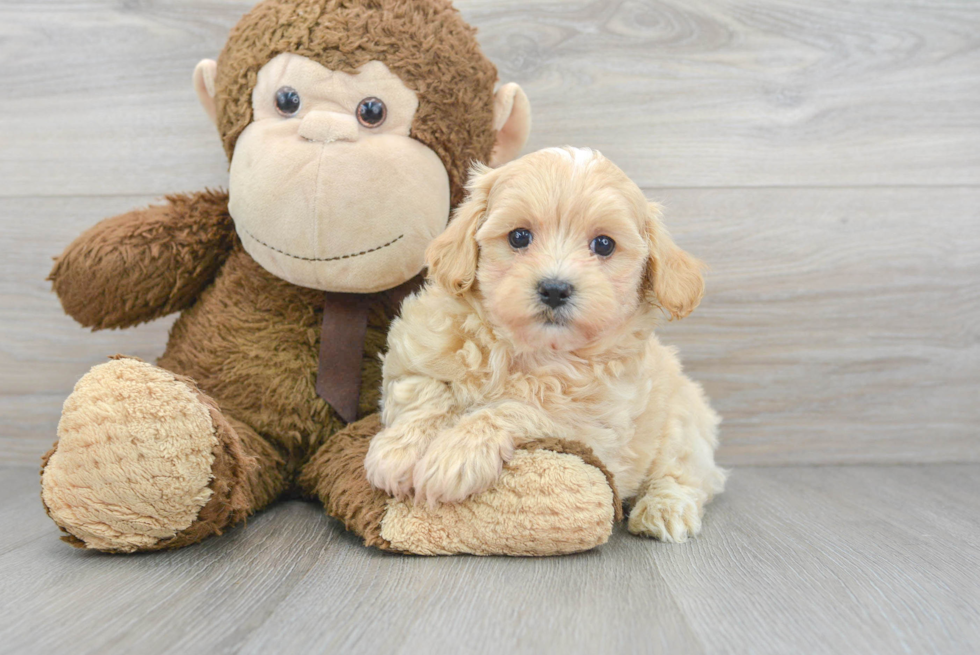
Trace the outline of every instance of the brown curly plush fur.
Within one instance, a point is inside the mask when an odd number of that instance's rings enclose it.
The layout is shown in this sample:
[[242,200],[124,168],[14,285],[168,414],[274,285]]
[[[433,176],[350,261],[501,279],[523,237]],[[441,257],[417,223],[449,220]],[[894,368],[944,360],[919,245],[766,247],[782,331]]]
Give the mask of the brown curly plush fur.
[[494,142],[494,132],[487,129],[493,118],[493,94],[497,76],[496,67],[481,53],[473,28],[464,22],[449,0],[267,0],[257,5],[235,28],[218,60],[216,87],[218,126],[229,161],[239,136],[252,120],[251,96],[259,69],[272,58],[286,52],[302,55],[333,70],[351,73],[368,61],[381,60],[419,95],[419,104],[410,135],[433,150],[439,156],[449,173],[453,206],[462,201],[467,171],[474,161],[488,162]]
[[364,459],[371,439],[381,428],[379,414],[373,414],[339,432],[314,455],[304,468],[299,477],[298,483],[305,496],[319,499],[324,505],[328,514],[342,521],[346,528],[358,534],[363,538],[366,545],[386,550],[391,548],[390,543],[381,536],[381,522],[384,515],[388,498],[385,493],[372,487],[368,482],[364,469]]
[[[253,261],[236,239],[215,277],[172,327],[168,347],[157,363],[191,388],[210,413],[221,448],[216,448],[211,487],[213,494],[195,522],[173,538],[141,550],[183,547],[224,530],[293,489],[300,467],[345,424],[315,391],[322,314],[322,292],[294,286],[270,274]],[[359,417],[375,413],[380,398],[380,358],[389,324],[398,310],[395,291],[370,295],[368,325],[363,355]],[[102,260],[91,258],[55,266],[55,289],[74,289],[79,285],[59,284],[65,274],[84,280],[98,270]],[[138,261],[149,253],[123,243],[116,253],[119,261]],[[135,223],[160,213],[159,207],[127,214],[126,221]],[[67,312],[80,305],[62,296]],[[123,285],[110,288],[112,292],[126,294]],[[336,466],[347,467],[349,458],[341,457]],[[188,251],[181,258],[192,259],[195,253]]]
[[[291,474],[329,436],[344,426],[331,407],[317,395],[315,388],[322,317],[322,292],[292,285],[266,272],[237,243],[222,269],[194,306],[184,311],[173,327],[167,349],[157,365],[194,379],[221,407],[223,412],[245,423],[279,448]],[[376,411],[380,396],[380,355],[384,347],[388,325],[398,310],[387,292],[372,295],[365,347],[362,358],[362,382],[359,412],[360,417]]]
[[[223,263],[236,239],[234,224],[227,210],[228,194],[216,191],[207,191],[194,194],[175,194],[167,197],[168,204],[128,213],[102,221],[79,236],[58,258],[49,276],[66,312],[84,326],[98,329],[130,327],[190,307]],[[146,253],[152,253],[152,270],[147,266]]]

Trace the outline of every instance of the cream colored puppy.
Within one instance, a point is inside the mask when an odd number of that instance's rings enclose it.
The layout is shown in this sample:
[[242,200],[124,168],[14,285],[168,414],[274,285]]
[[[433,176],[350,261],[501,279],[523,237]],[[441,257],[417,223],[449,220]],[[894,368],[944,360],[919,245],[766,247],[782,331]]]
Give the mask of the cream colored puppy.
[[675,351],[660,344],[653,332],[662,310],[678,319],[697,307],[704,289],[699,262],[675,246],[660,222],[660,211],[621,170],[598,153],[588,149],[554,148],[533,153],[496,170],[477,166],[468,185],[469,196],[445,232],[427,249],[429,283],[420,293],[407,299],[390,330],[384,368],[382,419],[386,427],[372,441],[365,465],[371,484],[397,497],[414,494],[417,501],[456,502],[492,486],[519,442],[549,436],[585,442],[613,474],[621,495],[633,501],[629,531],[669,541],[682,541],[699,531],[704,504],[722,490],[726,473],[714,463],[718,418],[709,406],[700,386],[683,375]]

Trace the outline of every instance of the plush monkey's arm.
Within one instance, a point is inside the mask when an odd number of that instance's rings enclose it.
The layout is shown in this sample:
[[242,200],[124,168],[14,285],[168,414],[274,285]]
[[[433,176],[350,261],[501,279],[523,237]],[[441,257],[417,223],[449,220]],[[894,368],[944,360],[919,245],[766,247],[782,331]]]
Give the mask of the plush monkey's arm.
[[101,222],[81,235],[58,257],[49,277],[65,311],[83,325],[95,329],[129,327],[187,308],[213,278],[234,244],[235,229],[227,208],[227,193],[206,191],[193,194],[168,196],[166,204],[133,211]]

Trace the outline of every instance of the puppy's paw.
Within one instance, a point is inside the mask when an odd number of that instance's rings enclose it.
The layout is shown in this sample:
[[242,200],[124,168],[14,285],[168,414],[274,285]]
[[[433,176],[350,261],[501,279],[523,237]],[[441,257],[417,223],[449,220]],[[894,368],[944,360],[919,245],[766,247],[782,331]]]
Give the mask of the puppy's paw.
[[388,428],[378,433],[371,441],[365,460],[365,468],[369,482],[375,487],[384,491],[393,497],[402,498],[410,496],[413,472],[424,451],[425,444],[410,438],[397,429]]
[[492,487],[501,474],[503,465],[513,455],[513,448],[501,448],[500,442],[468,439],[464,431],[450,430],[438,437],[415,467],[414,473],[415,503],[426,502],[430,507],[440,503],[458,502]]
[[696,536],[700,531],[703,499],[704,493],[696,488],[683,486],[671,480],[663,480],[652,484],[631,510],[628,523],[628,530],[633,534],[650,537],[667,542],[681,543],[687,540],[689,536]]

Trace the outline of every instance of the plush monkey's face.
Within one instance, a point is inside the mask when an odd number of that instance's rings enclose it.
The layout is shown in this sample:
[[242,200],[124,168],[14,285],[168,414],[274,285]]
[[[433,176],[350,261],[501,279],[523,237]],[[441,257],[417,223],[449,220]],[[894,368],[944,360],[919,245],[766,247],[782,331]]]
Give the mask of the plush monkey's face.
[[494,92],[497,71],[481,52],[471,29],[447,0],[263,0],[234,28],[218,62],[204,59],[195,70],[194,83],[204,108],[217,126],[230,161],[229,209],[244,248],[264,269],[294,284],[326,291],[368,293],[396,287],[422,271],[426,246],[447,226],[451,205],[462,201],[466,171],[476,160],[500,166],[517,156],[527,139],[531,122],[527,98],[516,84],[505,84]]
[[322,290],[365,293],[395,287],[422,270],[425,247],[445,228],[450,208],[449,180],[445,167],[433,151],[409,135],[419,102],[416,94],[380,61],[367,62],[354,74],[336,72],[297,54],[280,54],[260,69],[252,97],[253,120],[237,140],[230,171],[230,211],[245,250],[264,268],[293,284]]

